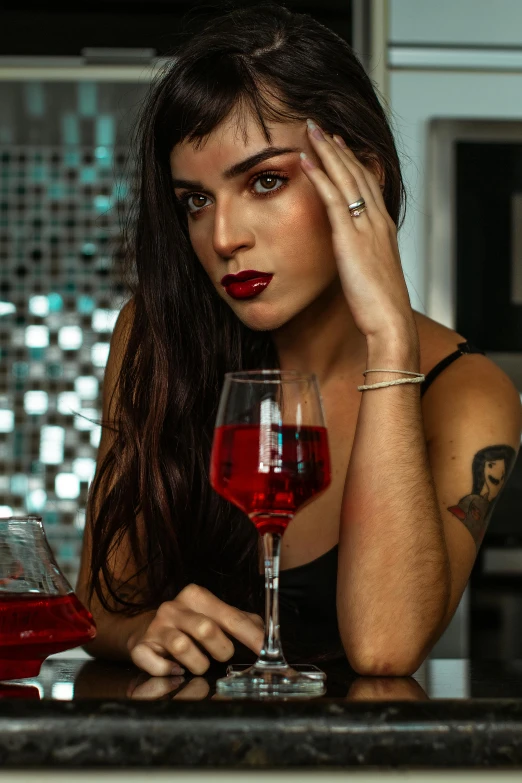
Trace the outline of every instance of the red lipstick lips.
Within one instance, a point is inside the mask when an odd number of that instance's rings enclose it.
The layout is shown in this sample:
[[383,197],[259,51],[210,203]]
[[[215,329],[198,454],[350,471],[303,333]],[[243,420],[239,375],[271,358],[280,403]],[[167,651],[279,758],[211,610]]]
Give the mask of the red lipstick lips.
[[244,270],[234,275],[230,274],[226,275],[222,278],[221,283],[229,295],[235,299],[245,299],[254,297],[261,293],[269,284],[273,276],[272,273],[259,272],[255,270]]

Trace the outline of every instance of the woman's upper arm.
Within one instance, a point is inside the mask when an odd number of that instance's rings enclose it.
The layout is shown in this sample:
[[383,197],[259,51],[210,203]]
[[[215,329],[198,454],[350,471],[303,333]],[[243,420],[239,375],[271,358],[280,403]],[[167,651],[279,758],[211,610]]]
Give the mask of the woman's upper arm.
[[[112,334],[109,353],[104,375],[102,397],[102,421],[113,427],[118,426],[114,418],[117,405],[117,383],[132,322],[134,310],[134,302],[131,298],[124,306],[120,312]],[[91,532],[90,523],[94,517],[89,496],[86,513],[86,522],[84,532],[79,572],[77,582],[76,591],[81,599],[85,601],[87,597],[87,590],[90,571],[91,547]],[[105,457],[114,440],[115,435],[110,427],[103,426],[97,456],[96,472],[98,472]],[[118,563],[113,563],[112,567],[116,567],[118,571],[125,571],[125,559],[129,564],[129,556],[124,551],[124,547],[120,546],[118,550]],[[105,492],[110,491],[111,485],[105,487]]]
[[482,355],[462,357],[445,379],[443,374],[432,387],[425,403],[425,419],[428,454],[446,540],[451,576],[451,596],[443,627],[449,622],[461,598],[494,508],[513,467],[520,444],[522,414],[519,394],[507,375],[490,360]]

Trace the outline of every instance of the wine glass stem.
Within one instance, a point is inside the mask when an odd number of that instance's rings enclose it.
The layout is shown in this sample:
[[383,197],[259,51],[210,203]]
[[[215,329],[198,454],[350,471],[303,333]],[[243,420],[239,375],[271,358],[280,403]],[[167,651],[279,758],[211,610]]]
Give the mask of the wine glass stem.
[[265,578],[265,632],[263,646],[257,664],[267,664],[271,666],[287,666],[282,649],[280,636],[279,615],[279,564],[281,540],[281,534],[268,532],[263,535]]

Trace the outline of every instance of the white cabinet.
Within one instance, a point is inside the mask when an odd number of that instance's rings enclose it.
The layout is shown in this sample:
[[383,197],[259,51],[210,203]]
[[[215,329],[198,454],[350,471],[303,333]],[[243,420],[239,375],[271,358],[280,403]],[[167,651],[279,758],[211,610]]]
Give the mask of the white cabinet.
[[522,2],[518,0],[389,0],[389,43],[436,45],[436,44],[497,47],[514,46],[522,46]]

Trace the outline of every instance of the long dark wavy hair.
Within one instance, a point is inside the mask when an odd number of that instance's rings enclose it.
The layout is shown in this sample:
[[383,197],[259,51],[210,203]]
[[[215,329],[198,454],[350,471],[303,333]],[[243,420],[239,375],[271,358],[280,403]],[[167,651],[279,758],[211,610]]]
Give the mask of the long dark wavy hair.
[[[279,366],[278,355],[270,333],[248,329],[215,290],[190,244],[186,213],[175,203],[169,159],[173,147],[184,140],[198,145],[237,107],[241,122],[252,113],[269,145],[272,141],[266,122],[314,119],[328,132],[340,134],[363,162],[378,161],[384,175],[384,199],[391,218],[400,226],[404,191],[397,151],[387,118],[370,79],[348,43],[307,14],[294,13],[280,5],[267,3],[252,7],[231,9],[213,18],[179,45],[152,85],[140,109],[133,136],[138,167],[137,197],[126,231],[128,283],[133,302],[133,318],[115,390],[116,414],[101,424],[113,430],[113,441],[90,487],[87,518],[92,536],[90,599],[95,592],[105,609],[132,615],[158,606],[192,582],[206,587],[225,601],[244,610],[260,612],[262,591],[258,571],[258,533],[244,513],[218,495],[209,485],[209,461],[217,407],[225,372]],[[138,567],[126,586],[117,580],[109,564],[124,538]],[[146,578],[146,589],[133,596],[125,589],[141,576]],[[143,528],[138,529],[137,514],[142,516]]]

